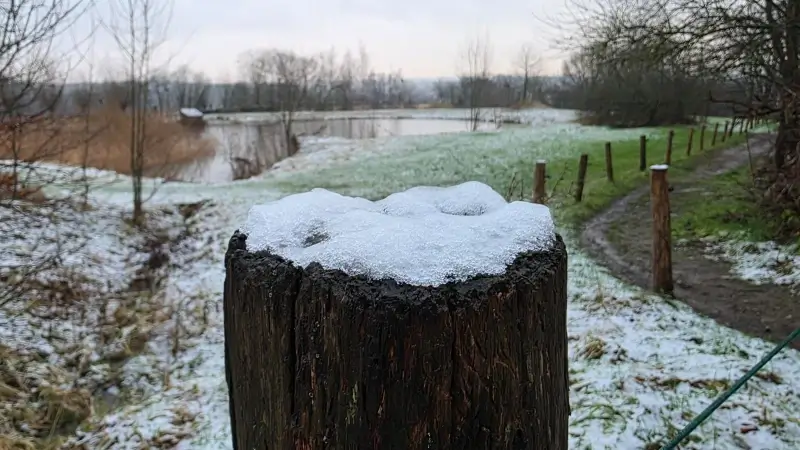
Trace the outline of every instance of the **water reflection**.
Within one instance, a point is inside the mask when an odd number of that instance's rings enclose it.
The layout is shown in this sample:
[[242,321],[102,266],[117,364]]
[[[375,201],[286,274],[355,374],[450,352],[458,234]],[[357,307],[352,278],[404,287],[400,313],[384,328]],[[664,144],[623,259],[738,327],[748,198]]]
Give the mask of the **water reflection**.
[[[249,123],[209,123],[203,132],[217,143],[217,154],[212,158],[194,163],[184,169],[182,179],[189,181],[219,182],[247,178],[265,170],[293,153],[286,143],[283,133],[283,126],[279,124]],[[393,136],[428,135],[455,132],[464,132],[469,130],[469,122],[458,120],[402,119],[371,118],[365,119],[305,120],[295,122],[292,126],[293,133],[302,139],[306,137],[337,137],[349,139],[368,139]],[[482,130],[495,129],[495,124],[486,123],[481,126]]]

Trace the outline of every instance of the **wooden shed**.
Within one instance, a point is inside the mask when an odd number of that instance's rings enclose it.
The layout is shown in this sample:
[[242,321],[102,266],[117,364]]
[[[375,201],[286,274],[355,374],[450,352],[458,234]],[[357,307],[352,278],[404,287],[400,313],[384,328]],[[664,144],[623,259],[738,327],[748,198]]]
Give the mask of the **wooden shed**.
[[180,121],[183,125],[192,127],[201,128],[205,126],[205,120],[204,122],[203,112],[195,108],[181,108],[179,112]]

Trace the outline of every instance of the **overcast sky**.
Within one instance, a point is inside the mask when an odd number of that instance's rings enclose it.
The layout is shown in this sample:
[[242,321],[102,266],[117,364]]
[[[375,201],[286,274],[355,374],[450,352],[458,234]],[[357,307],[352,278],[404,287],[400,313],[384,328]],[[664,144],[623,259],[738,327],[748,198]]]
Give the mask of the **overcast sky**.
[[[532,45],[544,58],[543,72],[556,73],[560,66],[559,54],[553,51],[551,43],[553,32],[547,29],[540,20],[563,10],[564,0],[396,0],[174,0],[174,7],[168,33],[168,40],[162,48],[161,57],[170,55],[173,66],[184,62],[218,80],[237,77],[237,59],[241,53],[250,49],[276,47],[309,54],[335,48],[340,54],[349,49],[357,54],[360,43],[366,48],[372,67],[378,71],[401,69],[406,77],[437,77],[455,75],[459,64],[459,55],[468,39],[488,34],[493,51],[492,70],[496,72],[511,70],[515,56],[523,44]],[[94,41],[94,56],[98,66],[111,66],[119,54],[107,32],[100,31]],[[108,19],[110,5],[121,0],[99,0],[97,8],[104,19]],[[108,72],[108,68],[97,69]]]

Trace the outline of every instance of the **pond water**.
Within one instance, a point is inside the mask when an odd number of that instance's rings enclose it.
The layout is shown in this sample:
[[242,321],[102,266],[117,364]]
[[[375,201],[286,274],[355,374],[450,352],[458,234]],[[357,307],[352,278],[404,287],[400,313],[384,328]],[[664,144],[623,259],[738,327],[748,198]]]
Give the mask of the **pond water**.
[[[207,124],[203,134],[215,142],[217,150],[214,157],[192,163],[181,170],[180,178],[185,181],[208,182],[222,182],[244,177],[249,172],[259,172],[267,169],[277,162],[289,156],[289,152],[281,137],[282,126],[278,124],[250,123],[237,122],[233,123],[215,122]],[[366,139],[397,136],[428,135],[469,131],[469,122],[464,120],[408,119],[370,118],[368,119],[345,119],[296,121],[293,125],[293,131],[302,142],[304,138],[323,137],[335,137],[349,139]],[[478,129],[485,130],[495,129],[494,124],[482,123]]]

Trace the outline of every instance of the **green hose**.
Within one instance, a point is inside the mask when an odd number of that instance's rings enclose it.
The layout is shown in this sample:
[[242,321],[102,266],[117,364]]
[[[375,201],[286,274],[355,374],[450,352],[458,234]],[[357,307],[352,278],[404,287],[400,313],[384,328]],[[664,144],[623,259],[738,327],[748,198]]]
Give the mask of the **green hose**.
[[795,339],[800,335],[800,328],[798,328],[766,355],[753,367],[726,391],[720,396],[681,431],[678,435],[662,448],[662,450],[673,450],[729,398],[736,392],[748,381],[776,355]]

